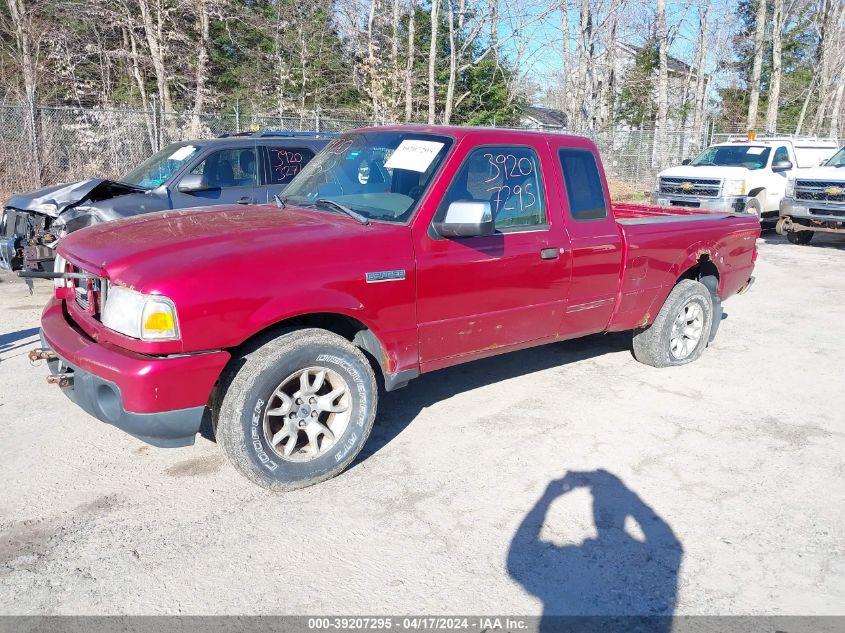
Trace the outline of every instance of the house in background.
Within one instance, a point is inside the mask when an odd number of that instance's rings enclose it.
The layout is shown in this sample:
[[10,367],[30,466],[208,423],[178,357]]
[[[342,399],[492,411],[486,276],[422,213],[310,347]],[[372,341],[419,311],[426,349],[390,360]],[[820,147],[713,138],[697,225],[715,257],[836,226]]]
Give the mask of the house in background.
[[528,106],[523,109],[521,115],[520,126],[528,129],[552,131],[561,131],[566,129],[568,124],[568,116],[562,111],[550,108],[535,106]]

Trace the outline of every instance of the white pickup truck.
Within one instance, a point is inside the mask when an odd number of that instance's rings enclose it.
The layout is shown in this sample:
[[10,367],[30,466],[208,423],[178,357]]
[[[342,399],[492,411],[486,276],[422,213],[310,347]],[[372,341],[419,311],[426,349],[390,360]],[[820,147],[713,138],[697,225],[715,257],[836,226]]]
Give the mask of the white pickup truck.
[[832,139],[788,137],[767,137],[757,138],[751,133],[748,137],[738,138],[710,146],[693,159],[684,161],[683,165],[659,172],[652,199],[655,205],[689,207],[717,211],[750,212],[761,218],[778,214],[786,190],[787,180],[801,170],[817,166],[836,152],[839,143]]
[[842,148],[822,166],[812,169],[802,170],[788,180],[785,194],[780,207],[780,217],[776,226],[777,232],[787,237],[790,242],[797,244],[809,244],[815,232],[824,232],[845,234],[845,148]]

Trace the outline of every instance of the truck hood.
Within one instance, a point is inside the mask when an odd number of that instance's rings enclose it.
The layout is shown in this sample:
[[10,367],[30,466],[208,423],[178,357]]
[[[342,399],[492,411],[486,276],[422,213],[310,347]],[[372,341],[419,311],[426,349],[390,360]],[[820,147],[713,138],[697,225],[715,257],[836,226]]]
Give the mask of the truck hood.
[[671,168],[658,173],[660,177],[701,178],[724,179],[745,179],[752,171],[743,167],[705,166],[696,167],[686,165]]
[[804,179],[829,181],[845,181],[845,167],[823,167],[799,170],[796,174],[796,178]]
[[6,201],[5,206],[27,211],[31,211],[47,215],[54,218],[67,209],[86,201],[95,202],[135,192],[145,191],[145,189],[124,183],[98,178],[73,183],[49,186],[32,192],[16,195]]
[[406,226],[375,222],[365,225],[345,216],[328,211],[266,205],[249,207],[234,205],[178,211],[163,211],[93,226],[66,236],[58,249],[59,253],[84,269],[144,292],[164,292],[170,281],[183,286],[185,279],[197,280],[221,267],[242,269],[248,275],[275,266],[282,275],[289,266],[282,266],[280,262],[337,261],[332,249],[344,240],[351,241],[365,253],[374,238],[399,230],[408,231]]

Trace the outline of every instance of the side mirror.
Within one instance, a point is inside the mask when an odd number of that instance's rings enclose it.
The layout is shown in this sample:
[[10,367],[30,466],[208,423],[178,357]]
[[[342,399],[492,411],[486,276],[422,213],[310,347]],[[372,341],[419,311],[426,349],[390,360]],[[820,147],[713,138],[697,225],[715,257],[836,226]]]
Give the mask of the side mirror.
[[491,207],[489,201],[457,201],[451,203],[448,208],[444,220],[434,224],[435,231],[443,237],[454,238],[492,235],[495,231]]
[[182,178],[177,187],[177,190],[183,193],[191,193],[205,191],[209,189],[209,185],[205,176],[200,174],[188,174]]
[[791,161],[787,160],[783,160],[773,163],[772,168],[771,168],[773,172],[779,172],[788,171],[792,169],[793,165]]
[[688,159],[683,159],[681,164],[685,166],[685,165],[689,165],[692,162],[691,159],[687,158]]

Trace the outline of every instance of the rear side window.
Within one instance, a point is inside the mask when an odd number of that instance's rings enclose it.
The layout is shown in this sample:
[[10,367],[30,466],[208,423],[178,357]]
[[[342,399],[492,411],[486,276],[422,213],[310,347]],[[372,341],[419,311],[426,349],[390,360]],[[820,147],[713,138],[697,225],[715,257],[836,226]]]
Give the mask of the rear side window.
[[269,147],[270,179],[270,184],[288,184],[315,155],[313,151],[307,148],[275,147]]
[[585,150],[561,149],[559,153],[570,211],[573,219],[579,221],[599,220],[607,218],[607,208],[602,181],[599,175],[597,164],[593,153]]

